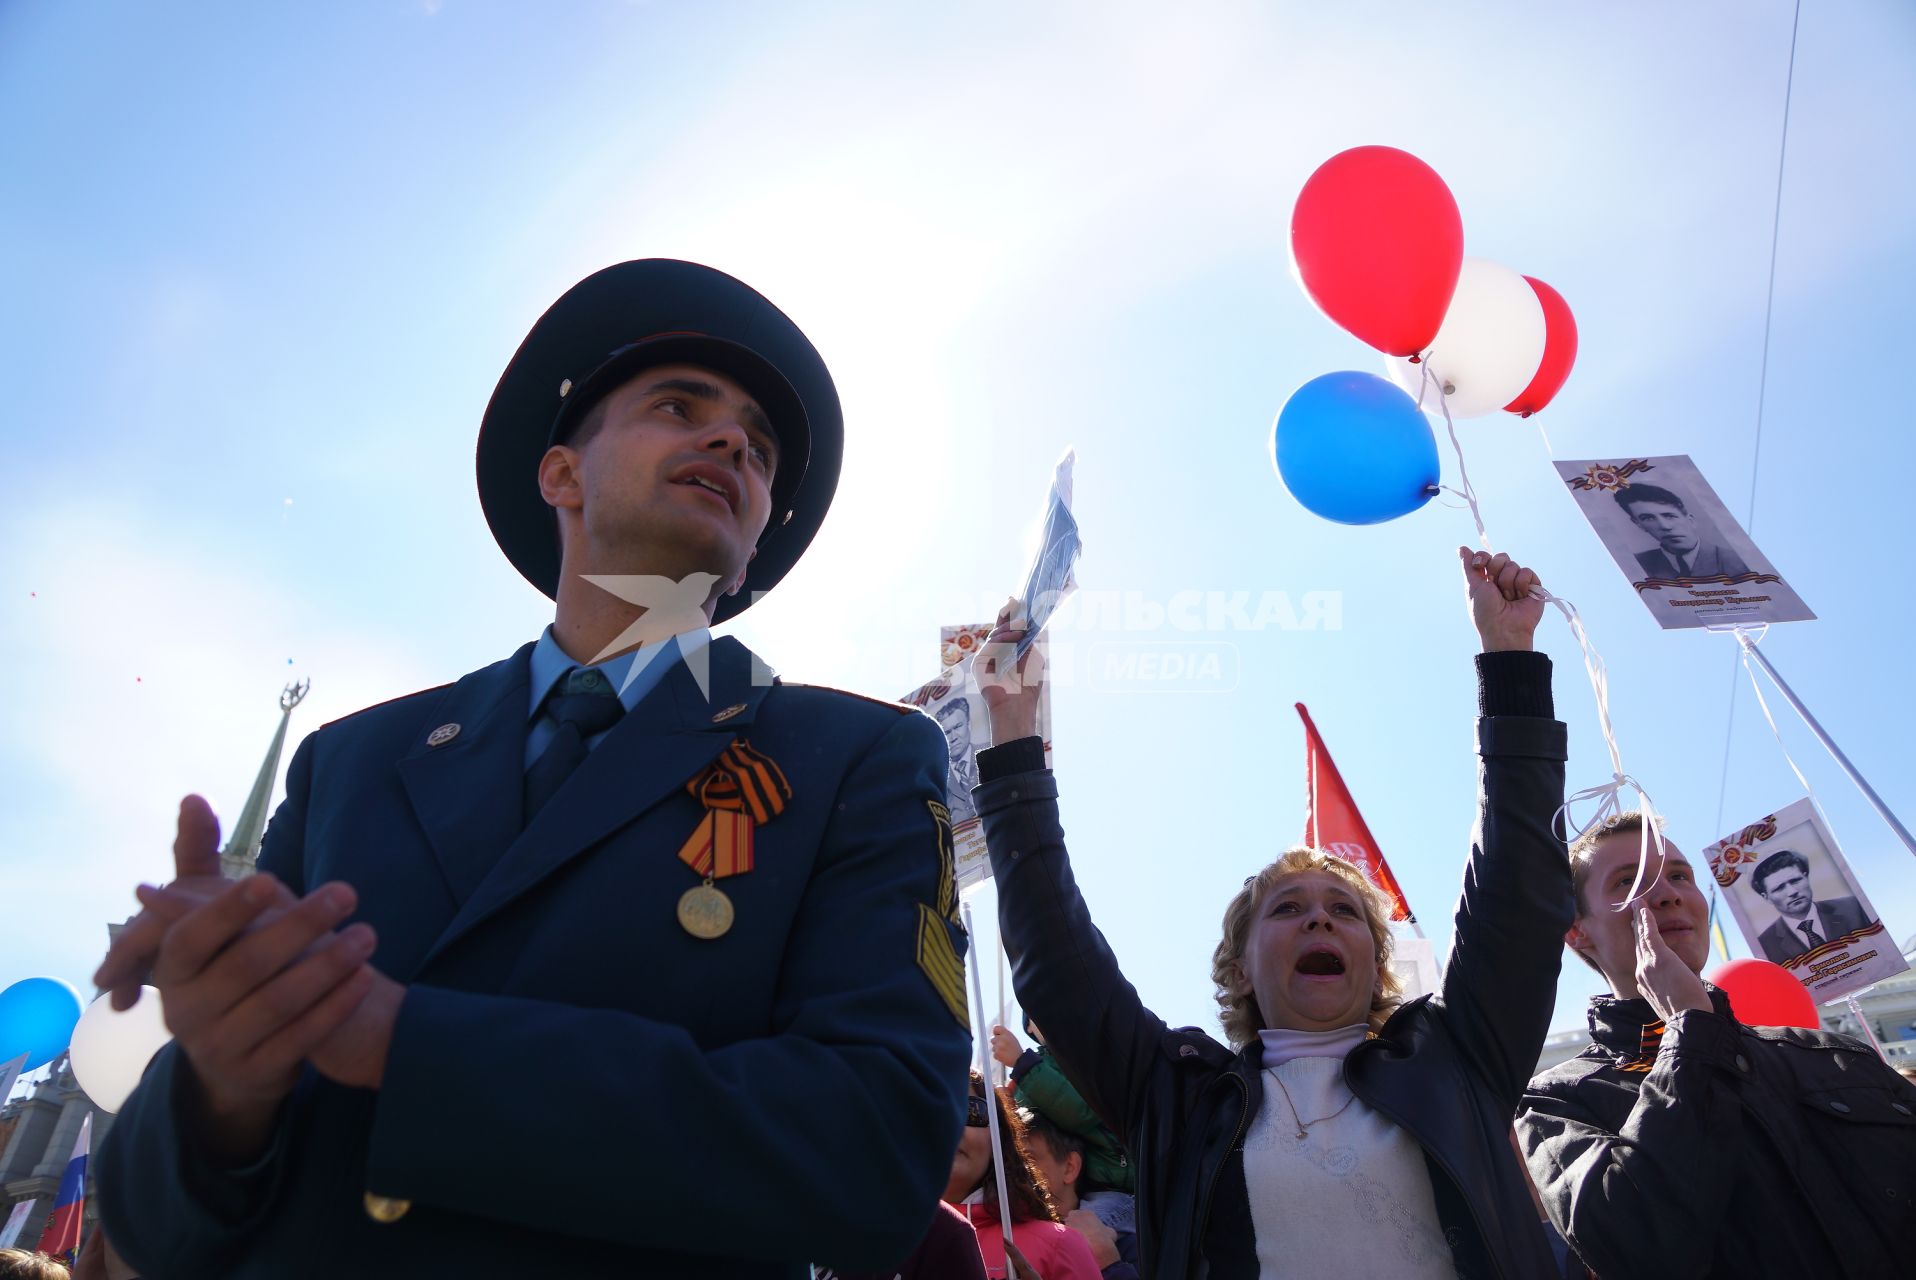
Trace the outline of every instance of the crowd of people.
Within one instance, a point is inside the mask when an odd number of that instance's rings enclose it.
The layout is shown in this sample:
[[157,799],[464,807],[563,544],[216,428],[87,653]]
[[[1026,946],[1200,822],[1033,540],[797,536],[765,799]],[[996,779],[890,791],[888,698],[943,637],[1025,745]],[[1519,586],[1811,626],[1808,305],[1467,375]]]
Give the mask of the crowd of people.
[[[1655,1277],[1799,1275],[1891,1277],[1916,1267],[1916,1087],[1862,1042],[1825,1031],[1745,1025],[1701,974],[1708,954],[1708,904],[1689,862],[1668,838],[1647,841],[1641,814],[1618,813],[1566,846],[1553,826],[1564,794],[1565,727],[1553,717],[1549,660],[1531,647],[1543,607],[1535,575],[1508,558],[1459,549],[1477,633],[1479,810],[1441,991],[1403,1003],[1390,976],[1389,902],[1352,863],[1317,849],[1289,849],[1251,878],[1228,906],[1212,965],[1225,1044],[1193,1028],[1172,1029],[1144,1008],[1091,919],[1071,874],[1052,776],[1035,733],[1043,654],[1012,660],[1020,633],[1007,612],[979,660],[995,745],[979,755],[977,799],[998,886],[1002,931],[1020,1003],[1045,1027],[1059,1066],[1135,1161],[1141,1272],[1158,1276]],[[1603,976],[1610,990],[1590,1003],[1591,1046],[1533,1079],[1566,949]]]
[[[1664,840],[1634,896],[1641,833],[1628,817],[1565,844],[1554,823],[1564,797],[1566,729],[1555,717],[1537,576],[1508,557],[1458,550],[1478,639],[1477,814],[1441,990],[1405,1001],[1393,975],[1388,903],[1354,864],[1320,849],[1269,850],[1225,907],[1211,966],[1223,1037],[1168,1025],[1142,1004],[1079,894],[1038,729],[1044,658],[1007,610],[977,661],[991,732],[969,800],[983,822],[1014,985],[1033,1044],[1000,1026],[990,1048],[1012,1082],[994,1089],[973,1069],[943,729],[911,708],[774,680],[743,644],[707,632],[778,584],[819,528],[839,477],[844,427],[825,363],[793,322],[743,283],[696,264],[649,259],[606,268],[568,291],[533,328],[493,392],[478,439],[480,502],[506,558],[555,603],[552,626],[502,662],[322,727],[296,753],[254,877],[221,879],[217,820],[197,796],[181,805],[172,883],[147,887],[95,979],[121,1006],[156,985],[172,1032],[98,1151],[100,1214],[115,1248],[146,1277],[668,1276],[1234,1280],[1239,1277],[1892,1276],[1916,1267],[1916,1090],[1862,1044],[1828,1032],[1747,1026],[1702,978],[1707,915],[1689,863]],[[1605,976],[1587,1051],[1533,1079],[1566,948]],[[550,1063],[562,1085],[523,1091],[520,1073]]]

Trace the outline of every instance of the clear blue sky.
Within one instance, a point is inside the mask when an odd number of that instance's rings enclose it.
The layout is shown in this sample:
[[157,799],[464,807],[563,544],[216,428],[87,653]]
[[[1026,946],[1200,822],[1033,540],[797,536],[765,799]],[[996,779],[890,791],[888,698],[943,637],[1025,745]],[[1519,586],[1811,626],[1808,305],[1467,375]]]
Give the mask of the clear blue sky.
[[[137,880],[164,878],[177,797],[201,789],[234,818],[272,730],[280,684],[312,677],[295,730],[486,664],[537,633],[549,608],[496,554],[473,496],[471,445],[491,386],[532,318],[576,278],[627,256],[690,256],[751,280],[808,329],[834,368],[848,413],[847,465],[835,512],[801,569],[736,629],[788,676],[894,696],[931,674],[939,625],[975,619],[1013,586],[1053,459],[1075,444],[1087,592],[1339,592],[1339,629],[1228,633],[1242,676],[1228,693],[1063,685],[1054,708],[1066,823],[1092,910],[1148,1001],[1172,1022],[1213,1025],[1207,965],[1223,904],[1245,876],[1299,834],[1304,797],[1295,699],[1308,702],[1441,954],[1472,817],[1470,635],[1453,560],[1469,518],[1436,505],[1377,529],[1333,527],[1298,509],[1269,469],[1268,427],[1289,392],[1315,374],[1382,361],[1314,312],[1288,275],[1287,215],[1304,176],[1344,146],[1388,142],[1429,160],[1458,196],[1469,248],[1558,286],[1580,320],[1581,361],[1555,406],[1527,424],[1504,416],[1461,427],[1493,536],[1580,605],[1611,670],[1622,751],[1692,851],[1716,838],[1733,649],[1726,637],[1659,633],[1554,480],[1540,427],[1560,458],[1688,452],[1740,515],[1754,502],[1756,538],[1822,617],[1771,633],[1767,651],[1896,809],[1916,820],[1909,750],[1913,437],[1908,427],[1909,280],[1916,277],[1915,12],[1898,0],[1805,5],[1796,68],[1760,469],[1754,432],[1790,9],[1783,1],[1588,6],[1211,4],[1175,18],[1153,5],[508,4],[392,0],[316,7],[8,4],[0,19],[0,342],[9,396],[0,420],[0,842],[8,903],[0,981],[48,972],[84,985]],[[1916,933],[1913,865],[1796,723],[1782,726],[1892,932]],[[1734,829],[1800,794],[1744,689],[1730,747],[1722,829]],[[1575,648],[1554,615],[1544,626],[1580,786],[1608,774]],[[1060,644],[1161,638],[1085,628],[1082,612],[1059,617]],[[1592,982],[1571,964],[1555,1023],[1573,1025]]]

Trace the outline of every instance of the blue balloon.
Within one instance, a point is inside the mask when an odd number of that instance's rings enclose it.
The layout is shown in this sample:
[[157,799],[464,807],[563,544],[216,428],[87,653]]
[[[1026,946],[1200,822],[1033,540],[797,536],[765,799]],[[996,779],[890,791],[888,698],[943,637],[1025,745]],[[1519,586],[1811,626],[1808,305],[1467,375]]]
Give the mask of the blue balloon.
[[1272,447],[1274,463],[1285,486],[1306,509],[1324,518],[1346,524],[1373,524],[1393,519],[1418,509],[1436,493],[1440,475],[1436,442],[1427,418],[1408,394],[1388,380],[1365,372],[1347,371],[1322,375],[1301,386],[1282,408],[1275,423]]
[[18,981],[0,992],[0,1062],[7,1062],[24,1052],[28,1056],[23,1070],[31,1070],[50,1062],[67,1048],[81,1013],[81,998],[72,986],[55,978],[37,977]]

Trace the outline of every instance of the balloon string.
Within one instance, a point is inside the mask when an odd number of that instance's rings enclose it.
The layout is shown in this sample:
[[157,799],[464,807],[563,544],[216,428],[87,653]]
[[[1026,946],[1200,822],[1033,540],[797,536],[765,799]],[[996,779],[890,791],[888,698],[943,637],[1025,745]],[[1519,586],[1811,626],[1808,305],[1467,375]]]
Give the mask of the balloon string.
[[[1749,677],[1760,709],[1786,761],[1833,840],[1836,832],[1812,786],[1784,743],[1767,702],[1748,652],[1739,646],[1740,659]],[[1766,622],[1755,629],[1739,626],[1730,629],[1735,632],[1751,632],[1754,637],[1751,644],[1760,643],[1769,629]]]
[[[1651,796],[1634,777],[1625,772],[1610,713],[1607,667],[1590,639],[1575,604],[1538,586],[1530,594],[1559,609],[1579,647],[1597,706],[1599,725],[1612,767],[1612,781],[1579,791],[1566,799],[1553,820],[1553,829],[1562,830],[1568,843],[1601,824],[1614,825],[1615,818],[1623,812],[1622,791],[1627,787],[1635,791],[1642,820],[1638,864],[1630,891],[1616,909],[1624,910],[1636,899],[1648,877],[1652,846],[1660,865],[1663,854],[1661,827]],[[1572,806],[1594,798],[1598,803],[1588,823],[1576,824]]]
[[[1488,552],[1493,550],[1474,488],[1469,479],[1464,456],[1442,386],[1436,385],[1437,403],[1444,419],[1458,464],[1461,489],[1449,490],[1465,500],[1477,529],[1482,547]],[[1426,352],[1421,366],[1422,372],[1417,403],[1420,410],[1424,409],[1425,397],[1433,383],[1430,365],[1430,353]]]
[[[1622,791],[1627,787],[1636,792],[1643,830],[1636,873],[1630,892],[1617,909],[1624,910],[1640,891],[1649,872],[1650,852],[1653,845],[1660,863],[1664,849],[1659,820],[1647,791],[1625,771],[1610,714],[1607,668],[1590,640],[1576,605],[1538,585],[1531,590],[1532,597],[1555,607],[1562,614],[1579,647],[1596,702],[1600,727],[1612,767],[1611,781],[1584,789],[1567,798],[1553,818],[1553,829],[1562,832],[1567,843],[1600,824],[1610,822],[1623,811]],[[1443,388],[1432,376],[1429,351],[1423,361],[1418,400],[1420,410],[1433,385],[1458,465],[1461,489],[1444,488],[1466,500],[1485,552],[1493,550]],[[1576,825],[1572,806],[1593,799],[1598,803],[1588,823]]]

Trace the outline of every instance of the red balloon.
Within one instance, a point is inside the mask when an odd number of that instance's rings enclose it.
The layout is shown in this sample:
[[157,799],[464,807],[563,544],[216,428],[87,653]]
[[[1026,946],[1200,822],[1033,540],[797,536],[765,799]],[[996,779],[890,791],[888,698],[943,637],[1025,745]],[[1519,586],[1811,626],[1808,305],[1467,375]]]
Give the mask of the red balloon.
[[1791,1026],[1810,1029],[1820,1028],[1815,1002],[1806,988],[1788,969],[1766,960],[1737,958],[1720,965],[1708,980],[1728,994],[1733,1014],[1744,1024],[1754,1026]]
[[1450,190],[1432,168],[1407,152],[1384,146],[1365,146],[1343,151],[1320,165],[1301,189],[1292,214],[1291,241],[1293,265],[1307,295],[1330,319],[1371,346],[1395,356],[1416,356],[1428,347],[1441,326],[1457,283],[1463,256],[1462,219]]
[[1549,404],[1569,376],[1577,355],[1578,337],[1574,317],[1563,298],[1554,288],[1532,277],[1525,276],[1540,301],[1546,321],[1546,345],[1539,369],[1522,392],[1506,407],[1506,411],[1527,417]]

